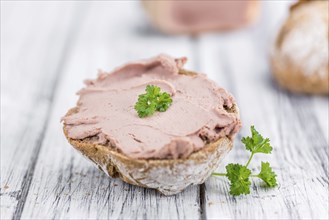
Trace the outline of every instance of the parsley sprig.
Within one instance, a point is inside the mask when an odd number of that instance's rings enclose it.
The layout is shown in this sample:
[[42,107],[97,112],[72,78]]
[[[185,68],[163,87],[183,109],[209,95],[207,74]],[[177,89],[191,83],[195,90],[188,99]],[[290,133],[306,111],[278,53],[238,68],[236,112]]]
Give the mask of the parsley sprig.
[[270,140],[267,138],[264,139],[256,130],[252,125],[251,130],[252,137],[245,137],[241,140],[244,144],[247,150],[251,152],[249,159],[245,165],[231,163],[226,166],[226,173],[212,173],[213,176],[225,176],[229,179],[230,183],[230,189],[229,193],[235,196],[243,194],[250,194],[250,186],[251,184],[250,177],[254,177],[262,179],[266,184],[270,188],[277,186],[276,175],[270,166],[269,162],[261,162],[261,171],[257,174],[251,174],[251,170],[248,167],[254,155],[258,153],[269,154],[271,153],[273,148],[270,144]]
[[171,96],[167,93],[165,92],[161,92],[159,87],[152,85],[147,85],[145,91],[147,92],[144,94],[139,95],[138,100],[135,105],[134,107],[137,112],[139,117],[141,118],[149,116],[154,114],[155,111],[163,112],[167,110],[170,106],[172,104],[172,100]]

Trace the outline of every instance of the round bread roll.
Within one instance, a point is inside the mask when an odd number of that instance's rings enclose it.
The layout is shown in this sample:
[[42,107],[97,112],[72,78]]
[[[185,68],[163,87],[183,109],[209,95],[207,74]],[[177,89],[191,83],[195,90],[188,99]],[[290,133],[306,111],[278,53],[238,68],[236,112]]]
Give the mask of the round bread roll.
[[[101,73],[96,80],[88,80],[84,83],[88,86],[79,91],[80,98],[76,107],[70,109],[62,119],[64,123],[63,129],[66,137],[71,145],[98,166],[98,168],[113,178],[119,178],[130,184],[155,189],[166,195],[177,194],[190,185],[203,183],[219,165],[224,156],[232,149],[234,137],[241,127],[238,109],[233,97],[223,89],[218,87],[204,75],[185,70],[180,67],[186,62],[186,58],[174,59],[168,56],[161,55],[152,59],[145,61],[129,63],[125,66],[116,69],[111,73]],[[173,102],[167,111],[157,113],[146,118],[139,118],[133,107],[134,102],[146,84],[157,84],[169,92],[175,90],[172,95]],[[194,112],[195,108],[204,111],[203,115]],[[193,126],[196,132],[190,132]],[[193,86],[201,85],[199,89]]]
[[293,92],[315,94],[329,94],[329,75],[328,66],[329,59],[328,52],[329,48],[328,15],[329,1],[316,0],[308,1],[304,0],[299,2],[291,7],[289,16],[278,34],[271,58],[272,71],[275,78],[281,86]]

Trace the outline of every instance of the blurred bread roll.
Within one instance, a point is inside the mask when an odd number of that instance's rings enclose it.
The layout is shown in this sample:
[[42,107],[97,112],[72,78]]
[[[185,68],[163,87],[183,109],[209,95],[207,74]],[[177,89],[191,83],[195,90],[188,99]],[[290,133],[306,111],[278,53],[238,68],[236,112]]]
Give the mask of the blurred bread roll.
[[205,31],[229,29],[243,27],[255,21],[259,13],[260,4],[259,0],[222,0],[218,1],[210,0],[175,0],[171,1],[167,0],[159,1],[142,0],[143,5],[153,24],[162,31],[168,33],[196,33]]
[[314,94],[329,94],[329,74],[328,70],[329,48],[328,12],[329,6],[329,1],[315,0],[309,1],[305,0],[299,2],[291,7],[289,16],[278,34],[274,47],[271,59],[273,73],[275,78],[282,87],[294,92]]

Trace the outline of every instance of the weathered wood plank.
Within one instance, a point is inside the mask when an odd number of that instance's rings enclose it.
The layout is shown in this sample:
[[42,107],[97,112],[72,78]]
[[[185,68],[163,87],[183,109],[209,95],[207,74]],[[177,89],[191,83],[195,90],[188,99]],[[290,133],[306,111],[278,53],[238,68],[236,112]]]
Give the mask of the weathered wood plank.
[[[259,27],[223,34],[207,34],[202,37],[164,36],[147,26],[137,2],[112,2],[83,3],[29,2],[1,3],[2,48],[1,83],[1,210],[0,215],[1,219],[13,218],[34,219],[101,219],[105,218],[118,219],[190,219],[265,218],[269,219],[286,218],[328,218],[328,101],[326,97],[308,97],[291,95],[278,88],[271,80],[265,51],[269,49],[268,39],[272,36],[269,31],[278,24],[268,16],[262,19]],[[235,147],[218,170],[223,171],[226,164],[233,161],[243,163],[249,158],[240,141],[242,135],[249,135],[248,127],[252,124],[270,139],[275,149],[271,156],[257,156],[252,164],[253,169],[259,166],[261,160],[270,161],[277,173],[280,185],[277,189],[270,190],[259,187],[259,181],[254,181],[252,195],[234,198],[228,195],[228,180],[211,177],[204,185],[191,187],[182,193],[171,197],[164,197],[153,191],[125,184],[119,180],[108,178],[89,163],[69,146],[62,133],[59,119],[70,107],[74,106],[76,99],[73,95],[82,85],[82,79],[95,77],[97,67],[108,71],[126,61],[149,57],[163,52],[176,56],[186,55],[191,58],[187,68],[201,70],[235,95],[240,107],[244,127],[238,136]],[[284,11],[272,10],[278,15]],[[276,5],[280,2],[269,2]]]
[[29,188],[44,134],[45,122],[49,112],[49,108],[53,95],[52,89],[56,84],[58,69],[54,68],[62,62],[61,53],[66,50],[67,31],[70,27],[72,7],[63,7],[55,2],[46,3],[49,7],[44,8],[45,3],[39,2],[1,2],[1,27],[1,57],[2,61],[1,70],[1,141],[1,219],[16,218],[20,217]]
[[[239,105],[244,126],[236,141],[234,149],[225,160],[218,171],[224,171],[224,166],[231,162],[246,163],[249,156],[240,142],[241,136],[249,134],[249,127],[254,124],[263,134],[269,137],[274,148],[274,152],[269,156],[256,156],[251,165],[252,168],[259,168],[260,161],[269,161],[278,174],[279,186],[275,189],[266,189],[259,187],[260,181],[254,181],[251,195],[236,197],[228,195],[229,187],[227,179],[211,178],[205,184],[205,214],[208,219],[228,219],[232,218],[243,219],[328,219],[328,141],[323,134],[323,129],[318,120],[328,121],[328,108],[317,111],[311,97],[292,95],[278,88],[271,78],[266,53],[261,47],[267,39],[261,39],[256,30],[251,31],[245,30],[240,32],[223,35],[210,35],[200,39],[201,57],[208,57],[201,65],[203,70],[211,74],[212,78],[231,91],[237,99]],[[323,107],[327,106],[328,100],[319,99],[317,104]]]
[[328,113],[329,106],[328,97],[324,96],[314,96],[310,98],[313,100],[313,105],[315,113],[316,114],[314,114],[317,119],[319,126],[321,127],[320,132],[322,132],[324,137],[325,137],[327,142],[329,142],[329,125],[328,120],[325,120],[326,118],[321,117],[326,114],[328,118],[329,112]]
[[82,28],[78,33],[79,37],[75,43],[72,55],[67,58],[67,64],[63,72],[63,77],[55,94],[55,98],[45,136],[33,179],[22,216],[25,219],[45,218],[80,219],[153,219],[157,218],[166,219],[192,219],[199,218],[200,212],[199,186],[190,187],[182,193],[175,196],[167,197],[161,195],[153,190],[144,189],[126,184],[118,180],[109,178],[96,169],[69,146],[63,134],[59,120],[70,107],[74,106],[77,99],[74,95],[77,90],[82,87],[82,80],[86,78],[94,78],[96,74],[96,69],[101,68],[105,70],[110,70],[126,61],[150,57],[162,52],[177,56],[184,55],[190,55],[193,51],[188,37],[169,37],[161,35],[144,25],[145,21],[138,10],[137,2],[97,2],[92,5],[89,12],[85,15],[86,19]]

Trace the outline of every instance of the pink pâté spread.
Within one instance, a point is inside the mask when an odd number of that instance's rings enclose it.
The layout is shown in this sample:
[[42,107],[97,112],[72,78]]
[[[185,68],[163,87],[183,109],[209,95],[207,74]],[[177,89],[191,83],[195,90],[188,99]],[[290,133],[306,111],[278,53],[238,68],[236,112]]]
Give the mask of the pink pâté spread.
[[175,28],[187,28],[199,30],[216,28],[217,27],[227,28],[232,27],[238,27],[248,23],[249,16],[248,11],[250,7],[250,2],[245,0],[243,1],[203,1],[199,1],[192,0],[188,1],[172,1],[171,4],[172,15],[174,21],[172,25],[178,26]]
[[229,30],[230,29],[244,27],[255,22],[259,16],[261,1],[259,0],[183,0],[159,1],[141,0],[142,3],[153,24],[158,28],[163,31],[170,34],[179,33],[195,34],[207,31]]
[[[80,97],[77,104],[78,112],[71,115],[67,115],[62,118],[69,138],[81,140],[87,138],[92,142],[114,148],[129,157],[139,159],[169,159],[186,158],[192,153],[201,149],[208,143],[226,136],[232,139],[240,129],[241,124],[238,114],[227,110],[235,105],[234,98],[225,90],[219,87],[203,74],[187,75],[179,74],[187,58],[175,59],[166,55],[160,55],[150,59],[126,64],[108,73],[100,71],[97,79],[85,81],[86,87],[77,92]],[[164,112],[157,112],[151,116],[143,118],[139,117],[134,107],[139,95],[145,93],[146,85],[154,85],[160,87],[161,91],[169,93],[172,97],[172,105]]]

